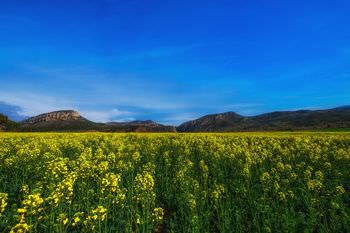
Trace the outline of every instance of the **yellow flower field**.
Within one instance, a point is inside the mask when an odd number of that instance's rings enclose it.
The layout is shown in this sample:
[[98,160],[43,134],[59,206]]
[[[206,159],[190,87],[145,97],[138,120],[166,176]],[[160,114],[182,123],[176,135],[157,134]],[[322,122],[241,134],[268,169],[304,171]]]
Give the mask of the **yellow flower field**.
[[0,137],[0,232],[202,232],[350,232],[350,134],[317,133],[189,134],[115,134],[93,133],[32,133],[20,134],[2,133]]

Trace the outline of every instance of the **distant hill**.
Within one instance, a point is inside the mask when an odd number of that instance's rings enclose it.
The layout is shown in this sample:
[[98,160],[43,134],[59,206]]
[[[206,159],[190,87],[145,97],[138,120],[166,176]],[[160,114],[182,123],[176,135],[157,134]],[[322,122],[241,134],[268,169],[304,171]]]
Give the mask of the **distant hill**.
[[92,122],[81,116],[80,116],[79,112],[71,110],[62,110],[60,111],[56,111],[42,114],[25,120],[20,123],[19,131],[77,131],[98,130],[101,128],[100,124]]
[[115,132],[174,132],[176,131],[175,127],[171,126],[165,126],[152,121],[143,121],[121,122],[100,123],[96,123],[89,120],[81,116],[79,112],[72,110],[63,110],[41,114],[37,116],[30,118],[20,122],[18,129],[20,131],[40,132],[53,131],[92,131]]
[[349,110],[350,109],[350,105],[344,105],[346,106],[342,106],[334,108],[332,109],[334,110]]
[[16,130],[19,125],[19,124],[13,121],[9,120],[10,119],[6,116],[2,114],[0,114],[0,131]]
[[120,131],[127,132],[176,132],[176,128],[173,126],[166,126],[155,122],[150,120],[145,120],[147,121],[141,121],[121,122],[111,122],[106,124],[110,127],[110,131],[116,132]]
[[285,111],[273,112],[250,117],[245,117],[233,112],[229,112],[204,116],[198,119],[186,122],[177,127],[177,131],[182,132],[214,132],[249,131],[268,131],[297,130],[308,130],[333,129],[350,128],[350,105],[326,110],[313,110]]

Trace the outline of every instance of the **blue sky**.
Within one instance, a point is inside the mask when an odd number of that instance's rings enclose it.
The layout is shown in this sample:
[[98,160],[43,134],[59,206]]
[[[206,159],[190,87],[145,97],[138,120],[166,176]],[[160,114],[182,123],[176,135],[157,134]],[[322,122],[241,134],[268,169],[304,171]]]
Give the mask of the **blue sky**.
[[176,0],[148,1],[136,0],[120,1],[106,0],[74,1],[12,0],[0,2],[0,111],[16,119],[58,109],[76,109],[89,119],[97,121],[126,121],[136,119],[150,119],[167,124],[177,124],[210,113],[234,111],[244,115],[252,115],[276,110],[315,109],[328,108],[350,104],[350,0],[306,1],[295,0],[213,1]]

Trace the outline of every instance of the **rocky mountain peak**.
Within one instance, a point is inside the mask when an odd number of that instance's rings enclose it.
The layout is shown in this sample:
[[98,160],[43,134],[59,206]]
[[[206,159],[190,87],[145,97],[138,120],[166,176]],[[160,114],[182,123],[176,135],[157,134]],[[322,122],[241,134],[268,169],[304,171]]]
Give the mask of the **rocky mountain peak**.
[[61,111],[57,111],[41,114],[37,116],[33,117],[32,117],[22,122],[22,123],[27,124],[34,124],[42,122],[59,121],[72,121],[81,120],[83,119],[80,114],[79,112],[72,110],[59,110]]

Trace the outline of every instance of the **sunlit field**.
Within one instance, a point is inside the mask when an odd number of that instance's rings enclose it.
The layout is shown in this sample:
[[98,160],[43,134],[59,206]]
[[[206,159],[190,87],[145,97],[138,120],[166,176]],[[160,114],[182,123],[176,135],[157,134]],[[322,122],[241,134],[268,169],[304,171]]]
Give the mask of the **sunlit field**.
[[163,134],[115,134],[93,133],[0,133],[0,232],[202,232],[350,232],[350,133],[314,132],[289,133]]

